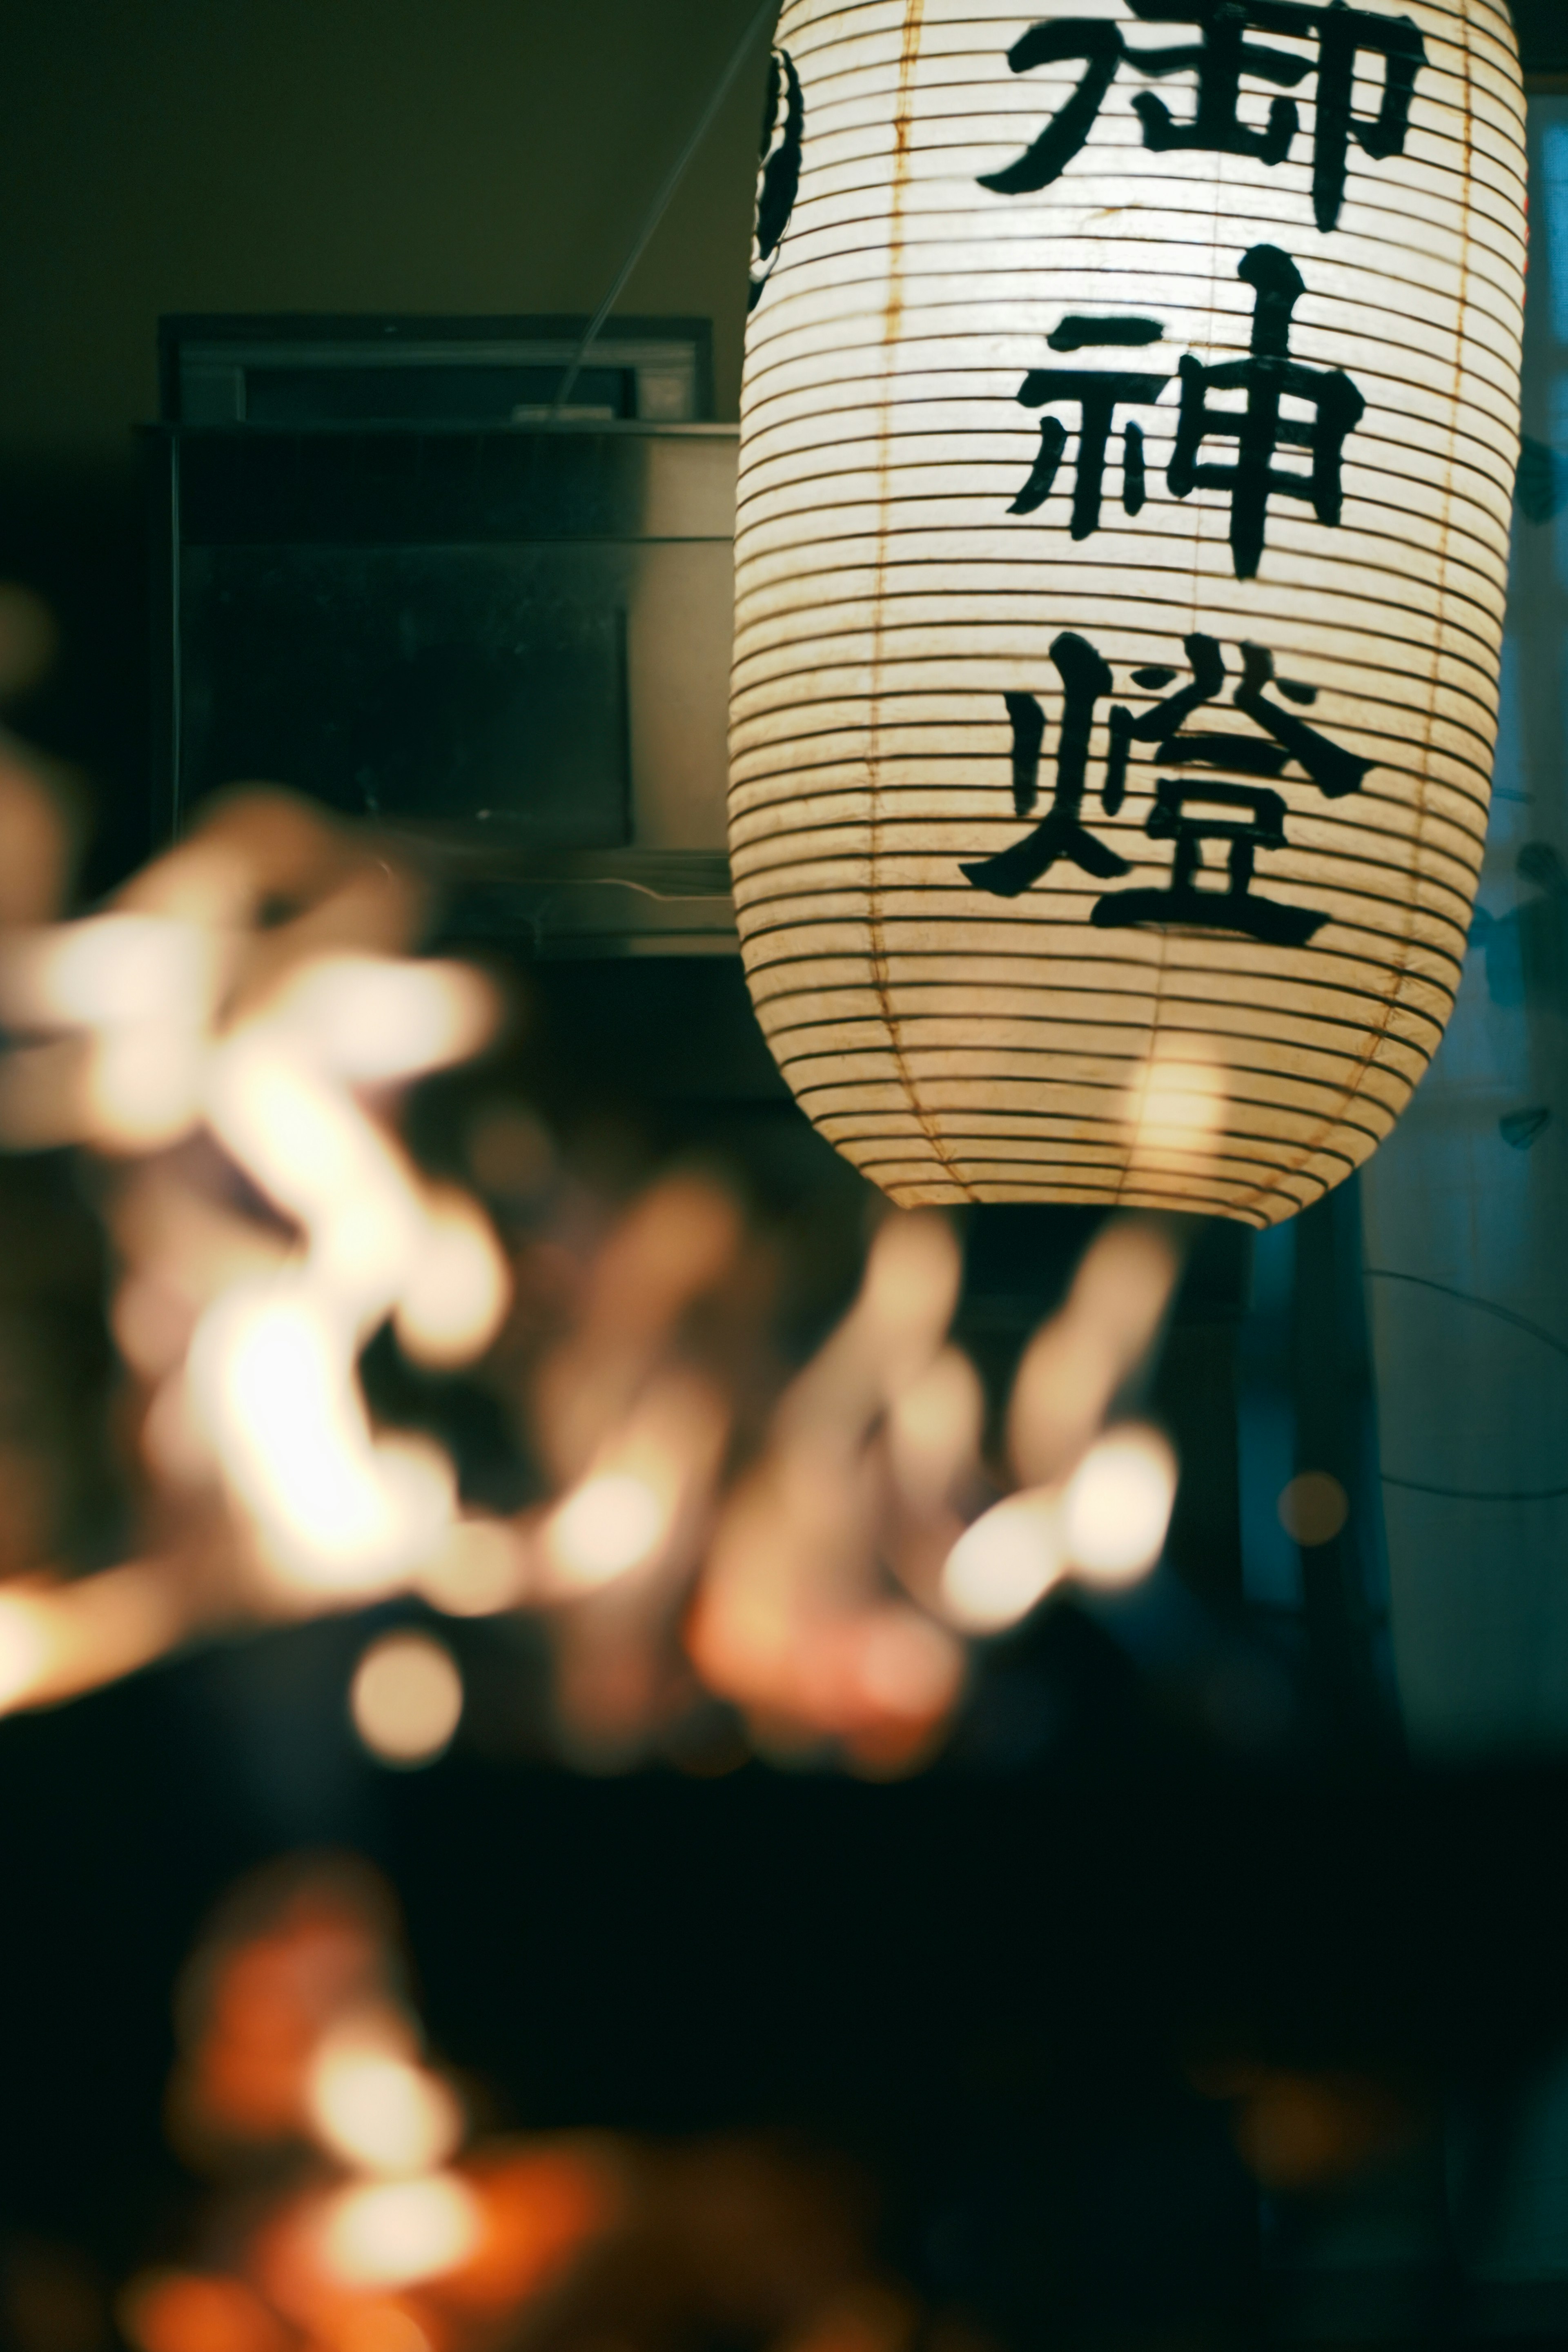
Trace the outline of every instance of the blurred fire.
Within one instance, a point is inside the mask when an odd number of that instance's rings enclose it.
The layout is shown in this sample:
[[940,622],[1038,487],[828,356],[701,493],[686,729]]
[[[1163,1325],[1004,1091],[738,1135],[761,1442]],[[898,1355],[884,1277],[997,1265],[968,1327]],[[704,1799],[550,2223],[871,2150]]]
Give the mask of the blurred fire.
[[745,2137],[662,2146],[605,2137],[473,2139],[459,2091],[428,2058],[408,1995],[390,1895],[368,1866],[347,1858],[277,1866],[239,1889],[189,1964],[176,2008],[181,2052],[169,2105],[175,2144],[219,2182],[189,2265],[142,2272],[121,2295],[120,2325],[138,2352],[484,2352],[521,2339],[561,2345],[612,2341],[636,2352],[672,2342],[776,2345],[781,2352],[904,2352],[921,2317],[910,2295],[880,2271],[868,2250],[873,2213],[863,2179],[841,2160]]
[[158,2272],[135,2282],[124,2300],[124,2326],[143,2352],[183,2352],[186,2345],[429,2346],[450,2352],[490,2343],[495,2324],[542,2293],[611,2222],[618,2193],[613,2162],[593,2143],[467,2145],[470,2126],[459,2086],[428,2061],[405,1978],[391,1895],[367,1865],[348,1860],[284,1864],[240,1888],[186,1969],[176,2007],[181,2053],[168,2098],[171,2138],[191,2162],[232,2184],[215,2236],[244,2247],[232,2271]]
[[[468,966],[416,957],[425,894],[383,844],[275,791],[233,795],[98,912],[62,921],[70,846],[58,793],[14,748],[1,758],[0,1138],[16,1151],[73,1145],[89,1154],[114,1254],[110,1322],[128,1375],[122,1412],[133,1433],[137,1559],[85,1576],[49,1564],[39,1463],[17,1452],[15,1573],[0,1591],[0,1710],[51,1703],[132,1671],[204,1633],[414,1594],[453,1616],[541,1612],[556,1657],[556,1736],[568,1757],[600,1765],[647,1753],[717,1700],[739,1713],[752,1745],[784,1758],[830,1752],[871,1773],[910,1770],[939,1743],[964,1687],[969,1639],[1010,1626],[1066,1576],[1125,1582],[1158,1559],[1176,1472],[1163,1438],[1115,1418],[1158,1339],[1181,1265],[1170,1225],[1113,1219],[1021,1363],[1001,1453],[987,1454],[981,1379],[950,1333],[962,1282],[955,1231],[937,1213],[889,1212],[874,1233],[858,1296],[837,1328],[793,1378],[778,1368],[771,1244],[721,1175],[671,1171],[612,1215],[558,1179],[558,1148],[531,1104],[494,1104],[471,1159],[496,1193],[531,1204],[503,1242],[472,1193],[424,1174],[397,1131],[399,1090],[480,1051],[502,1017],[493,985]],[[445,1444],[375,1421],[363,1387],[364,1351],[388,1332],[407,1365],[468,1371],[497,1401],[538,1470],[541,1499],[518,1513],[470,1509]],[[401,1676],[366,1659],[353,1709],[369,1745],[394,1763],[438,1754],[463,1709],[456,1662],[434,1643]],[[1214,1113],[1213,1071],[1197,1062],[1152,1072],[1134,1109],[1160,1152],[1200,1148]],[[399,1723],[400,1691],[437,1728]]]

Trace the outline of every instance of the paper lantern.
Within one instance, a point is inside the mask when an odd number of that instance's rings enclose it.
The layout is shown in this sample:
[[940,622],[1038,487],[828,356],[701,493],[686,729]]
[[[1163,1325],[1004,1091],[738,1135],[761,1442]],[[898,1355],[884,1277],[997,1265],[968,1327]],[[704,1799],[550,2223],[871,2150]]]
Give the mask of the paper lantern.
[[968,0],[786,0],[778,34],[747,340],[740,465],[730,831],[748,982],[775,1057],[818,1129],[898,1201],[1150,1202],[1275,1223],[1341,1180],[1388,1131],[1439,1039],[1458,983],[1488,811],[1514,462],[1524,242],[1523,102],[1510,20],[1494,0],[1406,0],[1403,8],[1256,0],[1079,0],[1066,17]]

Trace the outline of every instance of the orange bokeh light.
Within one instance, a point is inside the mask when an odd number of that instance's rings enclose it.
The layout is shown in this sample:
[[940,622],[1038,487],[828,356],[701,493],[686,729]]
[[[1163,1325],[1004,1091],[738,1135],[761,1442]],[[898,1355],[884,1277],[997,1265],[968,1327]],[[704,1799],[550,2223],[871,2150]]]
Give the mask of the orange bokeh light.
[[605,2232],[617,2218],[620,2202],[615,2174],[607,2154],[591,2147],[492,2148],[459,2168],[477,2198],[482,2223],[476,2247],[464,2263],[440,2281],[435,2292],[440,2304],[472,2312],[498,2312],[521,2306],[560,2281],[586,2245]]
[[133,2283],[121,2301],[121,2324],[138,2352],[292,2352],[294,2336],[245,2282],[234,2277],[171,2272],[148,2275]]

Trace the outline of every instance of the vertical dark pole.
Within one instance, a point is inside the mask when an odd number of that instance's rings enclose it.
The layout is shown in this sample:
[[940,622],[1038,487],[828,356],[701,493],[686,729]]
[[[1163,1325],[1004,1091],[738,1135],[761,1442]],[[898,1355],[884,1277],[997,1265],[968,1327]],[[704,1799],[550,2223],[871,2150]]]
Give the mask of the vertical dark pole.
[[1298,1223],[1293,1344],[1297,1473],[1324,1472],[1342,1486],[1350,1507],[1343,1527],[1323,1541],[1301,1544],[1302,1586],[1310,1661],[1321,1700],[1337,1728],[1352,1738],[1388,1738],[1394,1724],[1386,1660],[1386,1627],[1381,1494],[1375,1475],[1375,1397],[1364,1297],[1359,1185],[1354,1176],[1300,1215]]
[[1243,1592],[1238,1440],[1238,1361],[1240,1329],[1247,1301],[1251,1234],[1241,1224],[1216,1219],[1204,1221],[1197,1234],[1173,1311],[1152,1393],[1155,1413],[1170,1432],[1181,1460],[1181,1478],[1167,1545],[1167,1558],[1188,1588],[1212,1605],[1229,1611],[1240,1607]]

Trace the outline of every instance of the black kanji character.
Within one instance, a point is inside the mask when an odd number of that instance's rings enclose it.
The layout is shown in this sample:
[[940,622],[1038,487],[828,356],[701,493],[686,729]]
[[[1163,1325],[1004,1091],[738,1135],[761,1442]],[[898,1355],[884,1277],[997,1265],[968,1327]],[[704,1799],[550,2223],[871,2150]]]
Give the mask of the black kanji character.
[[[1064,859],[1097,878],[1108,879],[1131,871],[1128,862],[1096,838],[1080,821],[1090,737],[1097,704],[1114,686],[1111,669],[1088,641],[1074,633],[1063,632],[1051,643],[1050,657],[1063,686],[1063,709],[1057,757],[1056,782],[1050,810],[1030,835],[995,856],[962,865],[961,871],[975,887],[1009,899],[1022,894],[1055,864]],[[1005,698],[1013,730],[1013,801],[1017,815],[1028,815],[1037,803],[1039,762],[1045,737],[1045,715],[1034,695],[1008,693]]]
[[[798,190],[805,130],[804,99],[797,71],[787,50],[772,53],[761,147],[762,165],[756,208],[753,264],[751,270],[748,312],[754,310],[767,285],[792,215]],[[784,110],[782,127],[780,121],[781,100]]]
[[[1162,777],[1146,829],[1152,838],[1173,839],[1176,845],[1172,882],[1166,890],[1143,887],[1104,896],[1090,918],[1100,928],[1169,923],[1237,930],[1274,945],[1304,945],[1327,917],[1251,896],[1257,849],[1284,847],[1284,802],[1278,793],[1259,787]],[[1262,738],[1220,730],[1186,731],[1186,719],[1217,697],[1226,677],[1223,656],[1215,639],[1196,632],[1184,640],[1194,681],[1135,718],[1123,705],[1114,705],[1110,714],[1110,747],[1104,801],[1112,814],[1123,798],[1129,747],[1134,740],[1152,742],[1161,761],[1178,766],[1221,768],[1276,779],[1293,760],[1331,800],[1358,791],[1373,763],[1351,753],[1274,700],[1264,690],[1275,683],[1286,699],[1310,708],[1317,689],[1296,680],[1276,680],[1274,656],[1259,644],[1242,644],[1242,676],[1231,701],[1263,730]],[[1205,840],[1228,844],[1226,887],[1222,891],[1199,884]],[[1174,672],[1152,667],[1133,672],[1134,683],[1155,691],[1170,684]],[[1188,814],[1193,808],[1250,812],[1244,816]]]
[[[1144,143],[1152,152],[1187,148],[1256,156],[1268,165],[1285,160],[1299,126],[1298,108],[1289,98],[1271,100],[1266,130],[1251,131],[1238,120],[1239,81],[1244,71],[1291,89],[1313,68],[1296,56],[1246,41],[1248,29],[1318,43],[1312,190],[1315,225],[1324,234],[1337,227],[1345,185],[1350,140],[1376,161],[1404,152],[1416,75],[1426,58],[1424,38],[1412,20],[1347,7],[1342,0],[1321,6],[1300,5],[1300,0],[1128,0],[1136,17],[1150,23],[1196,22],[1199,42],[1158,51],[1128,52],[1142,71],[1156,76],[1194,68],[1197,82],[1196,111],[1191,123],[1177,124],[1159,98],[1141,92],[1132,102],[1144,125]],[[1353,82],[1357,60],[1363,53],[1384,58],[1384,81],[1378,113],[1369,120],[1352,112]]]
[[[1118,404],[1153,404],[1172,378],[1139,372],[1073,369],[1030,370],[1016,397],[1023,405],[1033,408],[1060,402],[1078,404],[1080,418],[1071,525],[1074,540],[1088,538],[1099,526],[1109,439]],[[1140,347],[1161,340],[1163,330],[1158,320],[1130,317],[1097,318],[1068,316],[1047,340],[1052,349],[1068,351],[1094,347]],[[1036,512],[1052,490],[1067,441],[1067,430],[1056,417],[1042,421],[1040,447],[1030,476],[1007,511],[1020,516]],[[1136,423],[1128,423],[1122,435],[1122,496],[1125,511],[1136,516],[1144,503],[1145,481],[1142,431]]]
[[[1034,26],[1013,46],[1007,60],[1016,74],[1049,63],[1081,60],[1087,68],[1078,89],[1026,152],[1001,172],[982,176],[979,184],[1001,194],[1034,194],[1052,183],[1086,144],[1121,60],[1156,77],[1189,68],[1196,73],[1196,108],[1192,121],[1179,124],[1152,92],[1135,98],[1146,148],[1156,151],[1184,147],[1254,157],[1270,166],[1286,159],[1300,124],[1294,100],[1275,97],[1261,130],[1240,121],[1240,77],[1248,72],[1281,89],[1294,89],[1314,70],[1317,78],[1312,184],[1315,225],[1326,234],[1339,223],[1351,139],[1375,161],[1404,152],[1415,79],[1426,56],[1424,39],[1413,21],[1346,6],[1343,0],[1313,6],[1298,0],[1129,0],[1134,15],[1145,23],[1193,23],[1200,34],[1195,43],[1146,52],[1128,48],[1119,26],[1100,19],[1057,19]],[[1363,54],[1384,58],[1384,84],[1377,114],[1370,119],[1353,113],[1355,64]],[[1317,62],[1247,39],[1249,31],[1317,41]]]
[[1021,37],[1008,52],[1008,65],[1018,75],[1047,63],[1083,60],[1088,69],[1075,92],[1025,153],[1002,172],[980,176],[978,184],[1000,195],[1035,194],[1056,180],[1087,142],[1116,72],[1127,52],[1120,26],[1107,20],[1067,18],[1039,23]]
[[[1195,110],[1192,121],[1178,125],[1162,100],[1147,92],[1135,96],[1132,105],[1143,124],[1143,145],[1155,152],[1184,148],[1254,157],[1270,167],[1286,159],[1300,122],[1294,100],[1277,97],[1269,101],[1266,125],[1259,131],[1241,122],[1238,109],[1243,71],[1284,89],[1295,89],[1311,69],[1309,58],[1247,40],[1248,29],[1260,29],[1264,10],[1256,5],[1238,5],[1232,0],[1128,0],[1135,15],[1148,22],[1188,21],[1200,25],[1197,43],[1129,54],[1141,70],[1157,77],[1189,68],[1196,71]],[[1317,11],[1300,5],[1286,12],[1305,20],[1297,30],[1310,33]]]
[[[1146,830],[1152,838],[1173,840],[1175,846],[1173,877],[1166,888],[1142,887],[1101,896],[1090,912],[1091,924],[1102,929],[1170,925],[1239,932],[1270,945],[1304,946],[1328,919],[1327,914],[1251,895],[1257,849],[1285,847],[1285,803],[1279,793],[1262,787],[1161,777]],[[1203,845],[1211,841],[1227,845],[1225,887],[1202,887]],[[1187,814],[1190,807],[1219,814]]]
[[[1215,698],[1224,685],[1226,671],[1218,643],[1207,635],[1194,633],[1183,641],[1193,669],[1193,682],[1136,717],[1125,705],[1114,705],[1110,714],[1110,749],[1103,803],[1110,814],[1116,814],[1124,799],[1130,748],[1135,740],[1156,743],[1161,757],[1181,763],[1183,753],[1173,749],[1184,722],[1193,711]],[[1133,672],[1133,682],[1145,689],[1156,691],[1169,685],[1176,673],[1163,667],[1150,667]],[[1272,748],[1266,745],[1258,747],[1267,754]]]
[[[1273,655],[1252,642],[1241,645],[1242,676],[1231,697],[1233,705],[1254,721],[1269,741],[1232,730],[1183,732],[1187,718],[1218,696],[1226,677],[1218,641],[1196,632],[1183,640],[1194,681],[1136,717],[1123,705],[1114,705],[1110,714],[1110,746],[1104,804],[1113,814],[1122,800],[1130,745],[1134,741],[1152,742],[1161,763],[1219,768],[1277,778],[1293,759],[1328,799],[1339,798],[1358,790],[1373,763],[1350,753],[1270,698],[1263,689],[1275,683],[1289,699],[1308,706],[1316,701],[1317,689],[1293,680],[1276,680]],[[1169,684],[1174,673],[1161,667],[1133,672],[1134,683],[1153,690]]]
[[[1345,439],[1365,412],[1365,399],[1346,373],[1303,364],[1289,356],[1290,318],[1306,285],[1293,261],[1275,246],[1251,247],[1237,266],[1237,275],[1256,290],[1249,357],[1206,366],[1188,353],[1179,362],[1182,391],[1174,448],[1166,478],[1173,496],[1185,499],[1195,487],[1226,488],[1231,492],[1230,543],[1237,579],[1255,578],[1263,549],[1269,496],[1289,496],[1310,504],[1321,523],[1338,525],[1342,506],[1342,455]],[[1199,452],[1211,436],[1237,442],[1235,463],[1199,462]],[[1309,473],[1282,470],[1273,463],[1281,447],[1305,449],[1312,459]],[[1240,414],[1210,405],[1209,393],[1231,389],[1246,391],[1246,407]],[[1299,423],[1282,415],[1286,397],[1303,401],[1314,411],[1311,423]]]
[[[1276,780],[1293,761],[1330,800],[1359,790],[1373,763],[1347,751],[1269,696],[1268,687],[1302,708],[1315,703],[1318,689],[1297,680],[1277,678],[1273,654],[1260,645],[1243,643],[1241,677],[1230,699],[1262,732],[1188,729],[1187,720],[1219,697],[1227,677],[1220,645],[1212,636],[1195,632],[1184,640],[1193,680],[1166,695],[1177,673],[1161,665],[1132,671],[1135,685],[1163,697],[1138,715],[1116,703],[1109,712],[1110,749],[1101,798],[1106,814],[1115,815],[1124,801],[1131,745],[1148,741],[1163,765],[1225,769]],[[1174,841],[1175,857],[1171,885],[1106,893],[1090,917],[1100,929],[1156,924],[1237,930],[1275,945],[1303,945],[1327,917],[1252,896],[1257,850],[1286,846],[1284,798],[1267,786],[1162,776],[1146,829],[1151,837]],[[1063,857],[1097,877],[1126,874],[1130,866],[1081,824],[1090,733],[1099,703],[1114,687],[1110,667],[1086,639],[1064,632],[1050,647],[1065,696],[1052,809],[1029,835],[998,856],[961,866],[970,883],[1000,897],[1017,897]],[[1009,693],[1014,809],[1023,817],[1035,809],[1047,721],[1034,696]],[[1228,854],[1223,888],[1204,884],[1203,844],[1225,842]]]
[[1270,734],[1329,799],[1338,799],[1358,790],[1374,763],[1352,754],[1268,698],[1262,689],[1274,682],[1289,700],[1309,707],[1317,700],[1317,689],[1295,680],[1276,680],[1273,655],[1260,645],[1242,643],[1243,677],[1232,697],[1233,704]]

